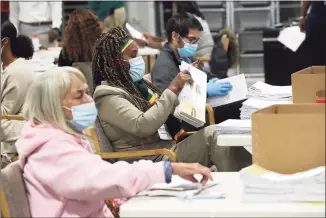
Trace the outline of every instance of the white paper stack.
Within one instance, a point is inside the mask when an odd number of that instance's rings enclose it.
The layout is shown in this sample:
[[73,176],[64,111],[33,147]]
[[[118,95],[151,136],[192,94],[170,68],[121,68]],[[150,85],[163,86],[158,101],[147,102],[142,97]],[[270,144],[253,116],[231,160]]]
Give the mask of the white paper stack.
[[269,171],[256,165],[252,165],[252,166],[245,168],[240,171],[240,176],[243,182],[244,187],[243,198],[243,202],[325,202],[325,167],[320,167],[303,172],[289,175],[280,174]]
[[178,98],[180,103],[176,108],[174,112],[174,116],[179,119],[184,121],[198,128],[202,126],[206,123],[206,103],[207,81],[207,76],[205,72],[201,71],[194,67],[182,61],[180,68],[181,71],[186,70],[190,73],[192,77],[194,82],[192,85],[186,84],[180,93]]
[[229,82],[231,83],[233,88],[232,89],[226,96],[219,96],[211,97],[207,98],[207,103],[211,105],[213,107],[218,107],[218,106],[227,104],[242,100],[246,98],[247,92],[247,83],[244,74],[240,74],[238,75],[229,77],[225,79],[218,80],[218,82]]
[[292,101],[290,100],[279,101],[273,100],[265,100],[253,98],[249,98],[249,99],[245,101],[242,103],[242,107],[240,109],[241,113],[240,114],[240,119],[245,120],[249,119],[250,121],[252,113],[256,112],[256,111],[273,105],[278,104],[292,104]]
[[251,134],[251,120],[242,120],[230,119],[216,125],[218,133],[221,135],[230,135],[247,134]]
[[278,101],[292,101],[292,86],[273,86],[260,81],[249,87],[247,97],[250,98],[254,98],[263,100]]

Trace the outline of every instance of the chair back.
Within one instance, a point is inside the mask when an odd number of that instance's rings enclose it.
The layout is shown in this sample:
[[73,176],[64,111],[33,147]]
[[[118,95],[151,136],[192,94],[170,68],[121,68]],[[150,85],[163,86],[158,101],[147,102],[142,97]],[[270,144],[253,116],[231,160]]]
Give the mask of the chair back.
[[75,68],[76,68],[82,72],[86,79],[89,90],[89,94],[92,96],[94,91],[93,87],[92,66],[90,62],[76,62],[71,65]]
[[2,217],[32,217],[31,215],[30,208],[26,192],[25,184],[23,179],[22,172],[20,166],[19,161],[14,161],[16,162],[11,163],[1,170],[1,209]]

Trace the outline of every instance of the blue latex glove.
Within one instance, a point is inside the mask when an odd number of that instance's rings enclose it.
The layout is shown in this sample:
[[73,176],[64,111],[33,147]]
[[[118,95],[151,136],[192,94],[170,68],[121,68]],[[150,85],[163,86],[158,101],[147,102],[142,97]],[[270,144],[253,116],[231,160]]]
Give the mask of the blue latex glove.
[[216,96],[224,96],[228,94],[228,93],[232,88],[232,84],[229,82],[220,82],[216,79],[213,79],[209,81],[207,85],[207,93],[209,97]]

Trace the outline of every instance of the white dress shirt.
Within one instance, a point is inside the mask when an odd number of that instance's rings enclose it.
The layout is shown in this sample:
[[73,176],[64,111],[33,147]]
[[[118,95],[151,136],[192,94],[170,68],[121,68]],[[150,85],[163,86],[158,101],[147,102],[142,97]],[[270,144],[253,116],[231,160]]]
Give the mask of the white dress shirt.
[[52,28],[60,28],[62,21],[62,1],[39,1],[41,0],[33,2],[21,1],[20,2],[14,1],[10,1],[10,14],[9,19],[15,26],[18,30],[19,25],[19,21],[27,23],[32,23],[52,21]]

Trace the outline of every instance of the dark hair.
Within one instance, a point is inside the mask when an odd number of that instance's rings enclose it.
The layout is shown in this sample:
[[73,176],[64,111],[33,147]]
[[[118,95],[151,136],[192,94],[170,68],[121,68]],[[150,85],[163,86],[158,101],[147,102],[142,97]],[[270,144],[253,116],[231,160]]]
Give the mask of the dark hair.
[[[116,87],[122,89],[128,93],[134,101],[136,106],[140,110],[145,111],[150,108],[150,104],[148,102],[144,97],[138,88],[132,80],[130,74],[129,75],[130,66],[123,61],[121,49],[123,45],[132,38],[120,27],[116,27],[109,30],[109,32],[101,36],[101,38],[97,40],[94,47],[92,61],[93,87],[100,85],[102,81],[106,81],[109,86]],[[159,90],[154,87],[149,83],[145,82],[148,87],[157,93],[160,93]]]
[[180,13],[191,13],[193,15],[197,15],[195,16],[200,17],[205,20],[205,19],[204,15],[200,12],[198,4],[197,5],[196,1],[175,1],[176,6],[177,8],[177,12]]
[[11,22],[7,21],[1,26],[1,40],[5,38],[9,38],[10,42],[10,47],[13,54],[16,57],[28,59],[31,59],[33,55],[34,51],[34,49],[32,41],[29,37],[22,35],[17,35],[17,31],[15,27]]
[[66,29],[64,33],[64,40],[63,38],[64,46],[64,52],[68,59],[72,62],[77,62],[81,61],[80,58],[84,62],[90,62],[92,58],[92,50],[95,43],[97,39],[101,36],[102,32],[100,25],[100,22],[97,16],[87,9],[76,9],[71,15],[68,21]]
[[203,28],[199,21],[192,15],[188,13],[178,13],[174,15],[168,20],[166,27],[166,29],[168,40],[170,43],[172,40],[172,32],[174,31],[180,35],[182,37],[186,37],[188,34],[190,29],[201,31],[203,31]]

